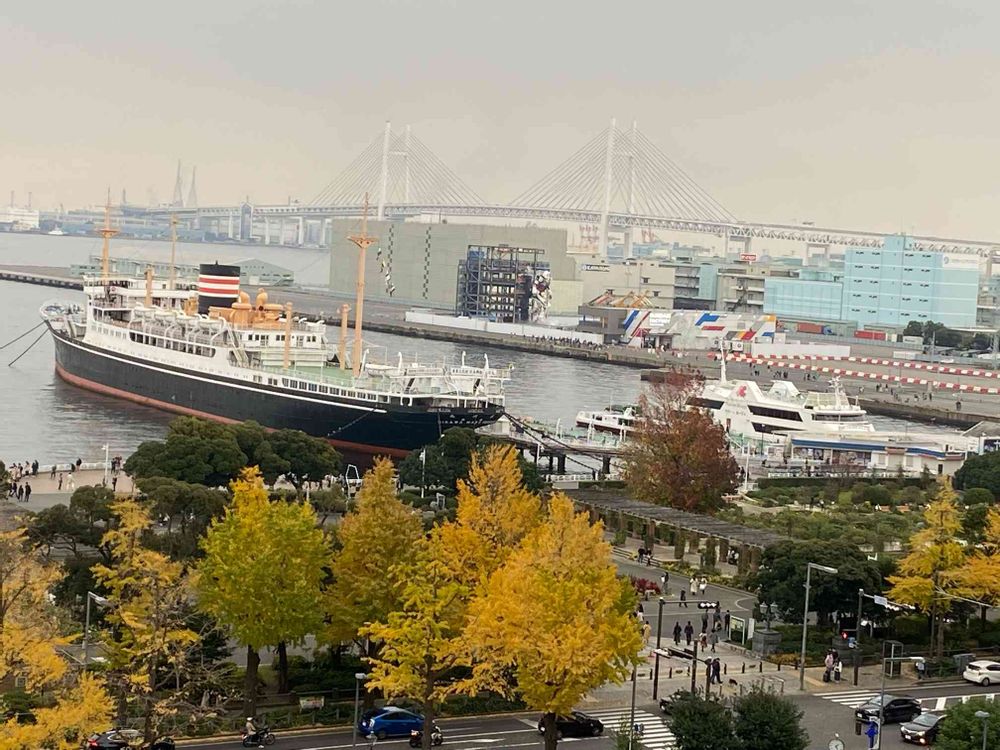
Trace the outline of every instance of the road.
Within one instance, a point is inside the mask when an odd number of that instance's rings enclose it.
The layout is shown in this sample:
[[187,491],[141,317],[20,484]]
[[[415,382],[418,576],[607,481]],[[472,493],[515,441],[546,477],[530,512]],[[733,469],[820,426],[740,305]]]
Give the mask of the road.
[[[811,740],[809,748],[825,748],[836,732],[845,742],[846,750],[860,750],[868,747],[868,737],[855,735],[854,708],[869,698],[878,695],[878,689],[851,689],[846,685],[844,690],[809,695],[789,696],[806,712],[803,721]],[[926,710],[945,711],[951,706],[975,696],[985,697],[989,700],[995,700],[1000,691],[998,686],[980,687],[967,683],[923,686],[911,688],[900,686],[887,686],[886,693],[898,696],[911,696],[919,699]],[[914,747],[900,740],[898,725],[892,724],[886,727],[882,745],[883,750],[897,750]]]

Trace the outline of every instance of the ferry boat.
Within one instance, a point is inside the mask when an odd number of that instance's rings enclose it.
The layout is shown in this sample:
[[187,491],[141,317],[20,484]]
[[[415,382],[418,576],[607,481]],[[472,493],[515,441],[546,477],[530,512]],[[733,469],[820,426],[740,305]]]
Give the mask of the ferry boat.
[[[722,360],[722,372],[719,380],[706,381],[699,394],[690,397],[686,403],[690,407],[707,409],[730,435],[772,443],[784,443],[790,434],[804,432],[832,435],[871,433],[876,430],[866,412],[846,395],[839,378],[832,378],[830,391],[824,392],[801,392],[789,381],[776,381],[766,390],[753,380],[730,380],[726,377],[725,360]],[[580,411],[576,419],[578,426],[627,435],[634,429],[640,414],[636,406],[614,407],[601,411]]]
[[40,312],[55,342],[55,370],[64,381],[86,389],[168,411],[230,423],[253,420],[268,428],[295,428],[351,451],[399,456],[434,441],[449,427],[477,428],[494,422],[504,414],[504,387],[510,376],[510,368],[492,368],[484,357],[483,366],[461,365],[404,363],[401,355],[396,363],[374,364],[361,351],[359,334],[349,370],[347,366],[346,325],[337,357],[328,351],[327,324],[294,317],[291,304],[274,304],[263,290],[253,299],[239,287],[239,267],[214,264],[201,265],[197,284],[179,280],[154,280],[150,269],[145,278],[109,276],[106,262],[100,276],[84,276],[85,305],[47,303]]

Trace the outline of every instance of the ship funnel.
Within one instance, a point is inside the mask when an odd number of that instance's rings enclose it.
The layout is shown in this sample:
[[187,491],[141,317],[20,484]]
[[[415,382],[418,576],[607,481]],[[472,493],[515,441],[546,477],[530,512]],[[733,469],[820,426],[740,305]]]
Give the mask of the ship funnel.
[[229,307],[240,298],[240,266],[212,263],[210,264],[201,264],[199,268],[198,293],[198,313],[207,315],[210,307]]

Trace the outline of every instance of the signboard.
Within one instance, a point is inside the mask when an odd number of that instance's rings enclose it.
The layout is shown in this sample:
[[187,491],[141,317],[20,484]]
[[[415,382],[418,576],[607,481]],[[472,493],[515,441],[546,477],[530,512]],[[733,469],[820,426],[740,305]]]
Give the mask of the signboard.
[[888,606],[888,601],[886,597],[877,595],[876,594],[873,598],[874,603],[884,607]]
[[749,262],[755,262],[757,259],[757,255],[754,253],[741,253],[739,257],[740,261]]
[[730,622],[730,639],[734,640],[737,633],[741,636],[739,637],[740,643],[746,643],[747,631],[746,622],[744,618],[732,616]]
[[306,696],[299,698],[300,711],[302,711],[322,709],[325,704],[325,696]]

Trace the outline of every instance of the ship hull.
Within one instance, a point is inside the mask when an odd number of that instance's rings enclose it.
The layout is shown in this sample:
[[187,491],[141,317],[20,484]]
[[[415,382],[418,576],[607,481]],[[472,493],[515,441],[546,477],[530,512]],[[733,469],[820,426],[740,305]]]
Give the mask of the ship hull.
[[432,408],[383,403],[374,406],[369,403],[340,400],[186,370],[157,362],[151,362],[95,347],[50,327],[55,345],[56,372],[65,381],[78,387],[173,413],[200,417],[226,423],[252,420],[269,429],[296,429],[326,439],[339,448],[362,453],[402,456],[412,450],[436,441],[444,431],[452,427],[476,428],[496,421],[504,412],[500,406],[479,409],[446,407]]

